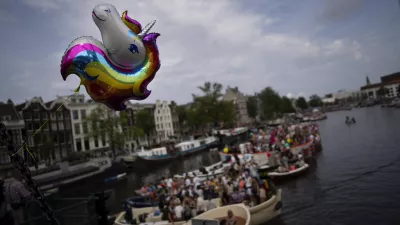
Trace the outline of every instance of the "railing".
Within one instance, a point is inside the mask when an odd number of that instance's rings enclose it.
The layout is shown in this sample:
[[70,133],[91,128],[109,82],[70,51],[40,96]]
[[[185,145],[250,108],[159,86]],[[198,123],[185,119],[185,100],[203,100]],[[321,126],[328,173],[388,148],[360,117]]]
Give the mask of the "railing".
[[[49,199],[49,203],[55,208],[54,212],[56,217],[60,223],[60,225],[98,225],[107,224],[107,221],[104,221],[104,217],[107,218],[107,214],[105,202],[108,198],[108,194],[102,193],[94,194],[87,198],[71,198]],[[32,202],[28,204],[25,210],[25,221],[20,225],[53,225],[40,210],[36,202]],[[103,218],[102,220],[98,218]]]

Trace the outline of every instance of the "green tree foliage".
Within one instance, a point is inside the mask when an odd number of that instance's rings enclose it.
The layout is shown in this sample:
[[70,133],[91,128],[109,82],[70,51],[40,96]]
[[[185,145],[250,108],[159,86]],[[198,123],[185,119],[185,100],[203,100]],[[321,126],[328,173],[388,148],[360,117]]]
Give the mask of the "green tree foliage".
[[309,106],[312,107],[319,107],[323,105],[323,103],[321,99],[318,95],[315,94],[310,96]]
[[253,95],[255,96],[249,96],[246,103],[247,105],[247,112],[250,118],[255,119],[257,117],[258,113],[258,100],[257,96]]
[[308,105],[306,99],[303,97],[299,97],[296,101],[296,106],[301,109],[304,110],[308,108]]
[[268,120],[273,118],[277,114],[275,113],[281,112],[281,102],[282,100],[280,96],[273,88],[269,87],[267,87],[260,92],[258,96],[261,102],[261,105],[260,110],[264,118]]
[[292,100],[285,96],[284,95],[281,99],[281,104],[280,108],[282,113],[291,113],[295,112],[295,110],[292,103]]
[[188,123],[193,129],[205,129],[208,125],[222,122],[225,123],[233,123],[235,119],[235,109],[233,103],[223,102],[221,98],[223,86],[218,83],[205,82],[203,86],[197,87],[202,91],[202,95],[197,95],[193,94],[193,102],[191,106],[186,111],[186,115]]
[[145,135],[142,129],[135,126],[129,124],[129,119],[127,114],[123,111],[120,112],[119,115],[114,111],[109,110],[102,106],[100,106],[95,110],[93,110],[89,116],[85,119],[90,125],[91,123],[91,128],[89,132],[89,136],[94,138],[98,140],[101,138],[103,139],[107,138],[111,149],[113,153],[113,157],[115,157],[116,150],[124,148],[125,142],[128,140],[133,140],[135,137]]
[[153,132],[154,132],[156,127],[154,117],[149,110],[139,110],[136,114],[135,122],[137,127],[143,131],[143,132],[147,139]]

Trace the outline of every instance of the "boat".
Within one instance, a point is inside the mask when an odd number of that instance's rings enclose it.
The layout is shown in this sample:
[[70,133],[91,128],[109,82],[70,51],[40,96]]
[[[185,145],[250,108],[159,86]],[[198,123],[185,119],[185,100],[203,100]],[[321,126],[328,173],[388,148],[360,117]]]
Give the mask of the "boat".
[[[259,165],[263,165],[267,163],[268,161],[268,157],[267,152],[257,152],[255,153],[251,153],[245,154],[245,157],[250,157]],[[311,140],[307,142],[306,143],[291,147],[291,151],[293,155],[297,155],[301,153],[302,153],[303,150],[310,148],[313,143]],[[229,153],[219,152],[220,157],[222,161],[225,161],[229,158],[233,157],[235,155],[242,155],[239,153]]]
[[207,137],[207,138],[182,142],[175,145],[174,146],[173,150],[168,150],[173,148],[162,147],[151,149],[152,150],[138,152],[136,157],[135,164],[141,164],[146,166],[147,169],[149,165],[155,166],[159,166],[176,159],[180,157],[191,155],[207,149],[214,144],[218,140],[214,137]]
[[271,178],[277,178],[292,177],[301,174],[301,173],[306,171],[309,167],[309,165],[305,163],[304,164],[304,165],[300,167],[290,171],[286,172],[269,172],[268,175]]
[[[229,210],[233,212],[234,216],[238,219],[236,225],[253,225],[251,222],[252,220],[249,208],[242,204],[237,204],[235,205],[230,205],[216,208],[205,212],[195,217],[188,221],[181,221],[172,223],[175,225],[184,225],[182,224],[191,225],[197,225],[209,224],[207,223],[198,223],[206,220],[206,222],[213,221],[218,222],[217,225],[222,220],[226,218],[226,216]],[[141,224],[138,218],[143,214],[147,213],[151,217],[147,217],[145,223],[151,223],[155,225],[159,224],[166,225],[173,225],[167,221],[161,221],[161,213],[154,213],[158,210],[154,207],[147,207],[149,208],[136,209],[132,211],[133,217],[137,219],[136,224]],[[116,218],[113,225],[125,225],[130,223],[126,222],[125,217],[126,213],[122,211]]]
[[[275,194],[271,196],[268,200],[256,206],[249,208],[242,204],[229,205],[220,207],[220,198],[212,199],[216,204],[217,208],[206,212],[192,219],[210,219],[214,218],[214,214],[218,213],[219,217],[216,218],[221,218],[220,215],[226,215],[229,209],[233,211],[234,215],[238,216],[242,215],[235,210],[239,205],[241,211],[242,208],[246,209],[248,213],[246,218],[250,218],[249,225],[259,225],[264,224],[270,220],[280,215],[282,206],[282,192],[279,188]],[[136,218],[137,225],[140,223],[139,219],[139,215],[146,213],[150,215],[144,222],[158,224],[159,222],[163,222],[159,224],[170,224],[165,221],[161,221],[161,214],[154,213],[159,211],[158,207],[146,207],[144,208],[135,208],[131,209],[134,218]],[[113,225],[124,225],[128,224],[125,218],[126,212],[122,211],[116,218]],[[178,225],[185,224],[190,224],[190,222],[185,222],[179,221],[181,222],[173,222]]]
[[270,173],[272,171],[276,170],[279,166],[280,165],[272,166],[267,165],[269,164],[264,164],[266,165],[263,165],[258,168],[258,172],[261,178],[267,177],[268,173]]
[[205,220],[211,221],[215,221],[215,223],[210,223],[210,225],[213,224],[218,225],[220,221],[221,221],[228,218],[227,217],[228,211],[231,211],[236,218],[237,220],[235,225],[253,225],[251,222],[251,216],[250,211],[245,205],[241,204],[238,204],[234,205],[230,205],[216,208],[205,212],[197,216],[190,220],[185,224],[190,225],[198,225],[209,224],[202,222]]
[[128,205],[132,208],[139,208],[154,207],[158,206],[158,201],[148,201],[149,198],[147,198],[143,196],[135,196],[124,200],[123,203]]
[[207,167],[203,167],[197,170],[185,173],[174,175],[175,178],[182,179],[186,177],[186,175],[190,177],[194,177],[195,174],[202,182],[208,178],[215,178],[220,175],[224,174],[224,173],[226,170],[228,168],[232,165],[229,163],[218,162]]

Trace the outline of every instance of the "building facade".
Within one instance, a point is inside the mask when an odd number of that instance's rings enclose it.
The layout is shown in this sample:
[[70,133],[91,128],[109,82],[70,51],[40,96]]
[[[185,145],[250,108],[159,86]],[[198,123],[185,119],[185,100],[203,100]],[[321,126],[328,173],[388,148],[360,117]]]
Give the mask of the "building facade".
[[[390,98],[400,97],[398,91],[400,83],[400,72],[380,77],[381,82],[377,83],[373,83],[371,84],[368,78],[365,86],[360,87],[360,91],[364,94],[373,99],[377,99],[381,97],[385,97]],[[387,92],[382,96],[379,95],[379,89],[380,89],[383,88],[388,91]]]
[[[23,141],[23,137],[25,133],[25,124],[23,119],[19,115],[12,101],[9,100],[5,103],[0,101],[0,122],[5,125],[12,140],[14,145],[18,148],[22,145]],[[0,177],[10,177],[12,174],[13,167],[10,160],[7,150],[6,146],[0,144]]]
[[175,133],[173,123],[173,117],[171,112],[171,108],[169,107],[169,103],[168,101],[164,101],[156,100],[156,102],[154,112],[154,117],[156,128],[156,130],[159,141],[166,141],[170,139],[170,137],[175,136]]
[[234,88],[228,87],[225,93],[222,98],[223,101],[229,101],[233,102],[235,107],[236,113],[236,118],[237,126],[243,126],[247,125],[250,121],[247,110],[247,97],[239,91],[237,87]]
[[73,144],[72,127],[70,115],[70,110],[64,100],[60,98],[46,103],[43,102],[42,98],[38,97],[35,97],[30,100],[15,107],[24,121],[26,130],[26,137],[29,149],[34,153],[36,158],[40,160],[54,160],[58,161],[69,155],[69,153],[73,151]]
[[106,107],[98,103],[96,103],[91,100],[86,100],[84,95],[72,95],[64,98],[68,99],[68,105],[70,109],[70,117],[72,125],[73,140],[74,146],[75,151],[79,152],[94,151],[99,151],[109,150],[108,137],[93,137],[90,133],[92,129],[98,129],[98,124],[92,124],[87,119],[93,111],[98,110],[99,107]]

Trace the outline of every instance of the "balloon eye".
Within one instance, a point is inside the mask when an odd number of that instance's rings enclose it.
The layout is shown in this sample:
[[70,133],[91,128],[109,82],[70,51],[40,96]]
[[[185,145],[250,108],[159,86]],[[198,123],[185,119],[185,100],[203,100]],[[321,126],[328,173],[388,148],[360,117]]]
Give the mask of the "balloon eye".
[[103,11],[106,11],[104,12],[111,13],[111,10],[109,9]]

